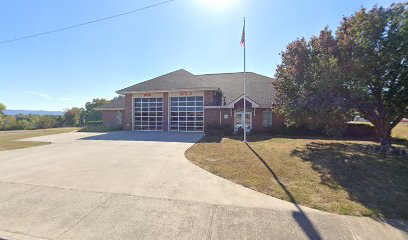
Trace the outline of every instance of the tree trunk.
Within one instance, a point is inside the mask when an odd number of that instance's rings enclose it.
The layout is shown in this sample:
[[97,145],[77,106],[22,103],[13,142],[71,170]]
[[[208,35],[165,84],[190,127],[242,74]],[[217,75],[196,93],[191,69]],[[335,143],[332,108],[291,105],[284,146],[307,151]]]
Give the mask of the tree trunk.
[[382,121],[375,125],[375,126],[377,134],[378,135],[380,144],[383,149],[383,150],[388,151],[390,148],[391,150],[391,132],[392,128],[390,123],[383,121]]

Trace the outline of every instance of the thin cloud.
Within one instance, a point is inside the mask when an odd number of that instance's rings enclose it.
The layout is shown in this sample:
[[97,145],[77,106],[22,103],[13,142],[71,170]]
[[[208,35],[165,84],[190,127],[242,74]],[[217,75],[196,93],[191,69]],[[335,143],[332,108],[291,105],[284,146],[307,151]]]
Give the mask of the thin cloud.
[[62,97],[58,98],[58,100],[67,102],[68,101],[74,101],[74,99],[67,97]]
[[32,95],[43,99],[50,100],[55,100],[65,102],[69,102],[74,101],[74,98],[68,97],[58,97],[58,98],[48,94],[40,92],[34,91],[27,91],[26,94]]
[[26,93],[30,95],[31,95],[45,99],[52,100],[50,99],[54,99],[55,98],[50,95],[44,93],[32,91],[27,91]]

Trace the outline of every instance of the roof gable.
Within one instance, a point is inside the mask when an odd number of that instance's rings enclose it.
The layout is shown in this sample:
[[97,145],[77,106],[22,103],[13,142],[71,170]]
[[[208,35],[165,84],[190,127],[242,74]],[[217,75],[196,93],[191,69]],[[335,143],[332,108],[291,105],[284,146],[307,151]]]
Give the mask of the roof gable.
[[[246,83],[246,89],[247,97],[258,104],[261,108],[270,108],[275,101],[276,103],[276,90],[273,84],[274,79],[269,77],[254,73],[250,72],[245,73]],[[197,76],[205,80],[220,88],[227,105],[239,98],[243,95],[243,85],[244,73],[239,72],[237,73],[207,74]]]
[[117,93],[122,94],[135,92],[158,91],[183,90],[188,89],[219,89],[210,83],[198,77],[183,69],[175,71],[166,74],[134,85],[117,91]]
[[[243,93],[242,95],[233,101],[228,104],[227,106],[231,108],[232,108],[239,102],[244,99]],[[258,108],[259,106],[259,104],[252,100],[250,97],[246,96],[246,101],[250,103],[253,106],[251,107]]]
[[[243,95],[243,84],[244,72],[232,73],[206,74],[202,75],[195,75],[183,69],[181,69],[176,71],[151,79],[117,91],[117,93],[122,94],[141,92],[161,92],[189,90],[210,90],[221,91],[227,105],[239,98]],[[247,85],[246,92],[249,99],[258,104],[259,107],[264,108],[270,108],[276,101],[276,90],[273,84],[273,78],[250,72],[246,72],[245,76]]]

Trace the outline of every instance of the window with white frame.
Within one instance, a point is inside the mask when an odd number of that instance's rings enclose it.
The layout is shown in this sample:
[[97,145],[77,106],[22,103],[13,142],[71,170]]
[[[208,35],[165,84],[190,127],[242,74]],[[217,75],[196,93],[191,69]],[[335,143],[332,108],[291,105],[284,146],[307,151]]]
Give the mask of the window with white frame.
[[272,112],[270,111],[267,111],[263,112],[263,127],[272,127]]
[[204,101],[203,96],[192,96],[188,97],[170,97],[170,130],[175,131],[204,131],[203,123],[204,125]]
[[134,121],[134,129],[140,131],[163,131],[163,98],[134,98],[134,114],[135,112]]
[[116,113],[116,124],[121,125],[122,123],[122,112],[118,110]]

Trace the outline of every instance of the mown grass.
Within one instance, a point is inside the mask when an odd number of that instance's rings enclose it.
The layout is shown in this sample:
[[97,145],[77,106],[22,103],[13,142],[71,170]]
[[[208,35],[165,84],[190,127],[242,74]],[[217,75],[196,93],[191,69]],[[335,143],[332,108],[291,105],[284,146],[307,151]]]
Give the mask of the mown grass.
[[[248,139],[248,146],[237,137],[228,137],[206,136],[199,142],[186,151],[186,157],[195,164],[212,173],[257,191],[285,200],[295,202],[301,205],[334,213],[359,216],[368,216],[378,218],[401,218],[408,219],[408,156],[390,156],[382,154],[370,153],[364,150],[364,146],[375,144],[375,142],[338,139],[312,138],[289,136],[252,135]],[[399,125],[393,136],[400,138],[397,144],[401,148],[408,150],[406,144],[407,137],[407,125]]]
[[400,123],[402,124],[398,124],[392,131],[392,136],[397,139],[401,139],[407,141],[408,141],[408,123]]
[[45,145],[51,143],[45,142],[22,141],[15,141],[15,140],[27,138],[47,135],[70,132],[78,130],[80,128],[54,128],[50,129],[28,130],[3,131],[0,131],[0,151],[15,149],[31,147]]

